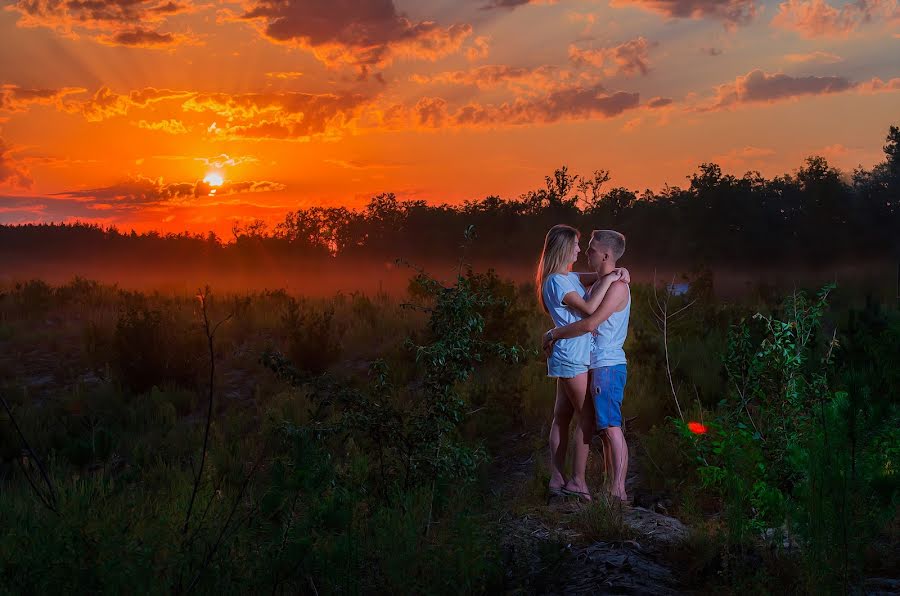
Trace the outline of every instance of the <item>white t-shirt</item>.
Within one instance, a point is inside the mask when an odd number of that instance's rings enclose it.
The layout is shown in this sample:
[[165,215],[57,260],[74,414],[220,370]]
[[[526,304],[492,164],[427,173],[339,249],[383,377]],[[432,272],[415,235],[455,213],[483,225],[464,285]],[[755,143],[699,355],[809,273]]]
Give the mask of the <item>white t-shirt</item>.
[[[544,303],[556,327],[560,327],[583,319],[579,312],[563,303],[563,297],[570,292],[575,292],[578,296],[583,297],[586,291],[577,274],[571,272],[567,274],[552,274],[548,276],[543,285],[542,292]],[[591,334],[584,334],[578,337],[555,341],[551,358],[575,364],[586,365],[590,363],[591,349]]]

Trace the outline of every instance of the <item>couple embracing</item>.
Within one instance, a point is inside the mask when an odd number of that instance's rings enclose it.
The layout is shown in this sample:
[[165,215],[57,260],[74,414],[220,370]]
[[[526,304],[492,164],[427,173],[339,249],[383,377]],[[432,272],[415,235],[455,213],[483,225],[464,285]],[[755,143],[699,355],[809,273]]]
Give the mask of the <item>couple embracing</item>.
[[[580,251],[578,230],[568,225],[556,225],[547,233],[536,276],[539,301],[556,326],[543,335],[543,348],[548,357],[548,376],[556,379],[556,397],[550,435],[550,496],[567,495],[590,501],[591,495],[585,476],[591,441],[595,432],[601,432],[607,492],[624,502],[627,498],[624,485],[628,462],[628,452],[622,428],[623,422],[621,408],[626,380],[626,361],[623,345],[626,337],[631,303],[628,271],[615,265],[625,251],[625,236],[612,230],[596,230],[592,232],[586,254],[592,273],[576,273],[571,271]],[[578,422],[572,438],[575,443],[571,478],[566,479],[563,472],[568,447],[569,425],[574,416]]]

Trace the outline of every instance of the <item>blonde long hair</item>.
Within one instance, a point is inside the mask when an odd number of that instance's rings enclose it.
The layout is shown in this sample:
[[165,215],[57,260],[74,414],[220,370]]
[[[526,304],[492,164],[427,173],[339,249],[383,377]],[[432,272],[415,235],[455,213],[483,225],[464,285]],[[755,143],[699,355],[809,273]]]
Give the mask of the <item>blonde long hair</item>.
[[546,235],[544,245],[537,267],[535,281],[538,300],[545,312],[549,312],[543,298],[543,289],[544,283],[549,275],[563,271],[574,247],[580,237],[579,231],[571,226],[563,224],[559,224],[552,227]]

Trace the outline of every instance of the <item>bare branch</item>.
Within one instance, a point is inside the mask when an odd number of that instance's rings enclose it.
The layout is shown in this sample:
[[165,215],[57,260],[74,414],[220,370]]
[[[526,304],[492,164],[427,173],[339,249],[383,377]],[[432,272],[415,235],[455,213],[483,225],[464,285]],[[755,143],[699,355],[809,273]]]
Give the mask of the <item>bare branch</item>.
[[40,459],[31,447],[17,422],[10,406],[3,396],[0,394],[0,401],[7,413],[11,422],[23,445],[30,457],[35,463],[47,488],[47,494],[45,495],[40,491],[28,472],[22,465],[29,483],[42,503],[49,509],[55,513],[58,513],[56,506],[57,498],[54,486]]

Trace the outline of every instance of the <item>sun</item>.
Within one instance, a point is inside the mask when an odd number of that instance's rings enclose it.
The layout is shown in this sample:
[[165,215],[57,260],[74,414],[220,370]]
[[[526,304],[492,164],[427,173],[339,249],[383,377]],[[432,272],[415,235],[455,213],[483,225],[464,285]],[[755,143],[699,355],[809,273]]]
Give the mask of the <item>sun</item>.
[[207,184],[212,187],[217,187],[222,185],[224,181],[223,176],[219,173],[211,172],[207,173],[203,180]]

